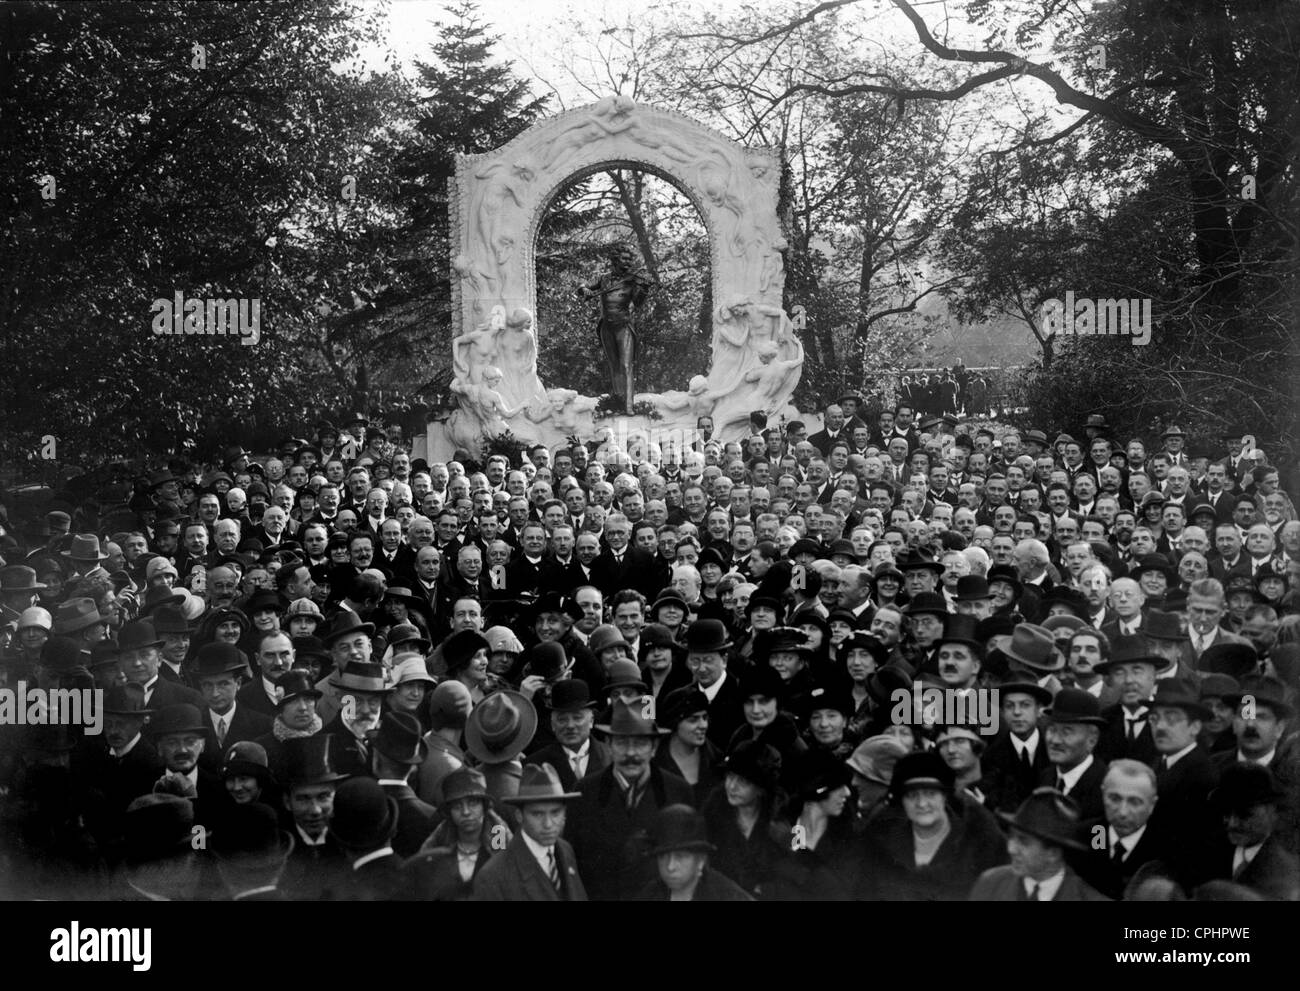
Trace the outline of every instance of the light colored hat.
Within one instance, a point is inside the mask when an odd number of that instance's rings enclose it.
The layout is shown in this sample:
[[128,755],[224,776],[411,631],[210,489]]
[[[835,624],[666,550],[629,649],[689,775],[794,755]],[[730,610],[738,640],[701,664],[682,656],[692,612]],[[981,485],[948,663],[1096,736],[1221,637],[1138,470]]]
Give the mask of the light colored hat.
[[390,687],[394,689],[404,684],[415,682],[424,682],[431,686],[437,683],[428,673],[423,656],[413,652],[398,655],[390,674]]
[[162,556],[158,556],[150,560],[146,568],[146,580],[150,580],[155,576],[161,573],[169,573],[175,577],[179,578],[179,573],[175,567],[169,560]]
[[483,634],[489,645],[489,652],[503,651],[517,654],[521,654],[524,649],[516,634],[510,628],[503,626],[493,626]]
[[324,622],[324,617],[318,605],[310,598],[304,597],[292,601],[285,612],[286,621],[297,616],[309,616],[315,618],[320,622]]
[[38,627],[51,632],[53,624],[52,615],[44,608],[37,606],[26,608],[20,615],[17,626],[19,630],[29,627]]

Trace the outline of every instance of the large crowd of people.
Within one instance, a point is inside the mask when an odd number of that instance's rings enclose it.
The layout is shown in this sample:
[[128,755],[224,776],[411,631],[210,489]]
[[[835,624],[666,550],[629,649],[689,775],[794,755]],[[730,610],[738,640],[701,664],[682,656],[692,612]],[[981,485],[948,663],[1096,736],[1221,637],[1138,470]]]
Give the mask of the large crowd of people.
[[[824,408],[821,429],[755,418],[752,437],[720,443],[705,418],[689,443],[617,445],[611,431],[587,442],[429,464],[361,414],[286,441],[259,461],[237,445],[211,465],[180,461],[98,487],[73,478],[35,513],[4,497],[0,579],[0,883],[5,897],[164,900],[1297,900],[1300,896],[1300,750],[1294,720],[1300,669],[1300,520],[1270,458],[1230,431],[1215,450],[1189,450],[1181,429],[1120,439],[1097,414],[1061,435],[960,422],[945,399],[920,420],[908,399],[874,416],[851,394]],[[79,720],[21,716],[23,692],[88,693]]]

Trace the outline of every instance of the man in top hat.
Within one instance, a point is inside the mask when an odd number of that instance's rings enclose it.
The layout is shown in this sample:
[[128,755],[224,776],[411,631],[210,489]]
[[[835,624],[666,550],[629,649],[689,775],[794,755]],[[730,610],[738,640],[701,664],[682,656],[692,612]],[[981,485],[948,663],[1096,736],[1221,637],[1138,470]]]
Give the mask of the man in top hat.
[[369,772],[371,753],[370,733],[378,727],[384,701],[390,688],[386,671],[380,663],[349,663],[342,671],[331,678],[329,684],[336,694],[339,709],[332,719],[325,723],[322,732],[336,737],[336,757],[340,769],[349,774],[364,774]]
[[1046,711],[1047,723],[1044,733],[1051,767],[1041,774],[1039,782],[1071,798],[1078,807],[1084,819],[1100,818],[1104,813],[1100,787],[1105,775],[1105,767],[1094,755],[1105,720],[1101,716],[1098,700],[1084,690],[1073,688],[1064,688],[1054,696],[1051,707]]
[[1137,759],[1154,768],[1158,755],[1148,716],[1158,674],[1172,666],[1169,661],[1148,649],[1146,638],[1119,636],[1114,643],[1109,657],[1093,665],[1093,670],[1103,675],[1120,694],[1119,701],[1103,710],[1101,714],[1105,722],[1096,751],[1098,759],[1105,762],[1121,758]]
[[1236,748],[1213,755],[1212,759],[1222,772],[1235,761],[1271,767],[1278,745],[1285,737],[1295,711],[1292,705],[1287,701],[1285,685],[1278,679],[1271,676],[1250,675],[1241,679],[1239,692],[1223,699],[1236,709],[1233,721],[1233,732],[1236,738]]
[[411,714],[391,711],[383,714],[378,729],[373,735],[371,772],[385,793],[397,800],[399,811],[397,830],[393,837],[393,847],[398,856],[406,858],[415,854],[434,828],[438,813],[433,806],[419,799],[408,783],[410,777],[427,756],[428,746],[423,740],[419,720]]
[[700,619],[690,625],[686,633],[687,667],[694,681],[709,701],[709,723],[708,738],[718,748],[726,748],[731,737],[744,720],[738,679],[727,672],[729,653],[733,646],[723,621],[715,619]]
[[555,684],[551,690],[549,707],[551,728],[555,738],[554,742],[528,755],[531,763],[548,764],[555,769],[564,788],[571,791],[586,775],[599,772],[609,765],[611,759],[608,744],[592,738],[597,703],[591,698],[588,686],[582,679],[572,678]]
[[1082,832],[1079,807],[1067,797],[1047,787],[1036,790],[1018,809],[1014,815],[1002,812],[997,813],[1010,831],[1007,847],[1012,863],[987,870],[979,879],[970,893],[970,901],[1105,901],[1110,900],[1082,880],[1066,861],[1067,851],[1085,851],[1087,846]]
[[326,895],[326,899],[342,901],[386,901],[400,898],[406,884],[401,858],[396,854],[392,845],[400,817],[398,800],[389,794],[371,777],[362,774],[343,781],[335,790],[330,830],[343,849],[346,862],[338,888]]
[[196,657],[196,674],[209,727],[204,754],[205,763],[215,769],[221,761],[221,756],[235,743],[255,740],[272,731],[272,717],[239,704],[238,695],[241,676],[248,670],[243,653],[232,644],[213,642],[201,647]]
[[342,848],[329,831],[337,785],[347,777],[337,771],[332,759],[333,738],[319,735],[284,740],[281,766],[282,801],[286,817],[286,825],[294,837],[296,844],[280,886],[292,900],[318,901],[325,893],[338,887],[337,877],[347,867]]
[[466,750],[476,761],[486,780],[489,793],[500,802],[517,792],[523,769],[521,757],[535,736],[538,722],[537,710],[532,701],[521,693],[506,689],[493,693],[474,707],[469,716],[465,731]]
[[119,635],[119,667],[128,682],[139,684],[144,689],[146,706],[156,710],[180,704],[187,704],[201,709],[204,705],[203,697],[196,691],[180,683],[163,679],[160,675],[162,638],[158,636],[150,619],[139,619],[126,623]]
[[655,765],[652,760],[659,737],[666,735],[643,705],[615,702],[609,723],[595,727],[608,738],[613,764],[598,773],[588,775],[577,785],[582,798],[575,803],[570,833],[575,849],[587,875],[592,900],[626,900],[633,897],[653,878],[653,870],[636,847],[642,842],[658,810],[673,804],[694,804],[692,788],[681,778]]
[[149,721],[148,730],[164,766],[164,771],[154,789],[194,800],[195,820],[206,826],[211,826],[228,800],[223,781],[218,774],[200,765],[199,760],[204,748],[206,727],[199,708],[185,703],[160,707]]
[[1237,763],[1225,769],[1217,787],[1210,795],[1211,806],[1221,814],[1228,842],[1220,847],[1214,864],[1216,877],[1226,878],[1251,889],[1270,900],[1300,901],[1300,864],[1295,853],[1288,850],[1280,831],[1279,804],[1283,797],[1270,770],[1257,764]]
[[564,790],[554,767],[530,764],[524,768],[517,793],[506,800],[518,808],[520,825],[501,856],[494,857],[474,876],[472,901],[587,901],[587,894],[577,867],[578,861],[573,847],[563,838],[569,806],[580,798],[578,793]]

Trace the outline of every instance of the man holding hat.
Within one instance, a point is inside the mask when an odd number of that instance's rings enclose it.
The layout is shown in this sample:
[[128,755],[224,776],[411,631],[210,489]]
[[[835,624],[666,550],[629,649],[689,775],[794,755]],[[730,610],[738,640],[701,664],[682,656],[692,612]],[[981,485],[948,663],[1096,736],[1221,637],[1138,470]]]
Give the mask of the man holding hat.
[[651,826],[649,856],[655,858],[659,877],[642,889],[638,896],[639,901],[750,901],[755,900],[730,879],[709,867],[709,856],[715,849],[708,839],[704,817],[687,805],[673,805],[660,810]]
[[642,844],[658,810],[672,804],[694,804],[692,788],[684,780],[652,763],[658,739],[667,734],[645,710],[646,706],[615,702],[609,723],[595,728],[608,737],[613,764],[596,774],[590,774],[577,785],[582,798],[575,803],[570,831],[574,848],[587,876],[592,900],[627,900],[634,897],[653,877],[653,870],[636,846]]
[[1066,851],[1087,851],[1087,846],[1081,828],[1079,807],[1070,799],[1048,787],[1036,789],[1014,814],[998,813],[999,818],[1011,829],[1007,849],[1011,859],[1010,864],[990,869],[981,876],[970,893],[970,901],[1109,901],[1106,897],[1082,880],[1068,864],[1066,858]]
[[371,772],[385,793],[397,801],[399,812],[397,830],[393,837],[393,847],[398,856],[408,858],[418,851],[433,829],[437,819],[437,811],[433,806],[419,799],[408,783],[410,776],[427,757],[428,747],[422,738],[422,730],[418,719],[409,713],[389,711],[383,714],[378,729],[372,736]]
[[1300,865],[1295,854],[1286,848],[1279,830],[1279,803],[1283,798],[1269,769],[1258,764],[1238,763],[1225,769],[1216,789],[1210,795],[1211,804],[1221,814],[1228,840],[1215,862],[1215,875],[1252,889],[1269,900],[1300,901]]
[[520,828],[510,840],[503,854],[493,859],[474,876],[472,901],[587,901],[587,894],[578,870],[574,848],[563,837],[569,805],[580,799],[579,793],[565,791],[553,767],[529,763],[522,773],[517,793],[506,800],[519,809]]
[[1051,766],[1041,774],[1039,782],[1072,799],[1083,819],[1101,818],[1104,813],[1100,787],[1105,775],[1105,767],[1094,755],[1105,720],[1101,716],[1098,700],[1086,691],[1075,688],[1064,688],[1053,697],[1052,706],[1046,711],[1047,725],[1044,732]]
[[224,784],[216,773],[200,766],[199,759],[204,749],[206,728],[199,709],[192,705],[183,703],[159,708],[149,721],[148,730],[164,766],[164,772],[155,785],[155,790],[194,800],[195,821],[209,827],[228,801]]

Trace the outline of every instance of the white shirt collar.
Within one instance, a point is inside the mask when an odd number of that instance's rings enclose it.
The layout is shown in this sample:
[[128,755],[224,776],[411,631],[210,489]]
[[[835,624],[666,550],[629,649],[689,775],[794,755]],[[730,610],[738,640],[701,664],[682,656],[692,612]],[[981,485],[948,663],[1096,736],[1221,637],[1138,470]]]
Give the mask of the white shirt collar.
[[1164,755],[1165,764],[1167,768],[1172,768],[1177,762],[1195,749],[1198,744],[1194,741],[1181,750],[1174,754]]
[[138,732],[126,746],[119,751],[115,751],[110,747],[110,753],[114,756],[120,758],[124,757],[130,753],[142,738],[142,732]]
[[711,685],[706,687],[698,686],[711,704],[716,697],[727,677],[727,672],[724,670],[718,679]]
[[1009,735],[1013,748],[1018,756],[1024,751],[1028,751],[1031,764],[1035,756],[1040,740],[1039,730],[1036,726],[1028,738],[1022,740],[1013,733]]
[[1276,747],[1261,758],[1257,759],[1252,759],[1243,754],[1240,750],[1237,752],[1236,759],[1238,763],[1252,763],[1261,766],[1268,767],[1274,758],[1276,751]]
[[1065,871],[1064,869],[1044,881],[1037,881],[1028,877],[1021,879],[1027,895],[1033,886],[1037,885],[1037,900],[1044,901],[1049,901],[1053,899],[1060,888],[1065,878]]
[[1061,772],[1058,767],[1057,773],[1063,778],[1067,792],[1072,790],[1086,771],[1091,767],[1094,761],[1093,755],[1089,754],[1080,764],[1066,772]]
[[295,823],[295,828],[304,845],[313,847],[326,845],[328,837],[328,830],[323,831],[319,838],[314,839],[307,833],[303,830],[301,826]]
[[550,857],[554,847],[539,844],[521,829],[519,834],[523,839],[525,845],[539,864],[544,875],[549,877],[550,865]]
[[408,785],[408,781],[399,779],[386,778],[384,779],[378,779],[376,783],[382,787],[386,785],[399,786],[404,786]]
[[232,703],[231,707],[225,714],[219,714],[213,710],[209,709],[208,713],[215,733],[215,731],[220,721],[225,720],[227,731],[229,731],[230,725],[233,720],[237,703]]
[[1264,842],[1248,847],[1234,847],[1233,868],[1234,875],[1243,867],[1251,863],[1258,854]]
[[1124,855],[1125,861],[1130,856],[1144,834],[1148,824],[1144,825],[1125,837],[1120,837],[1113,826],[1108,826],[1107,836],[1108,842],[1107,851],[1113,851],[1117,843],[1122,841],[1125,851]]

